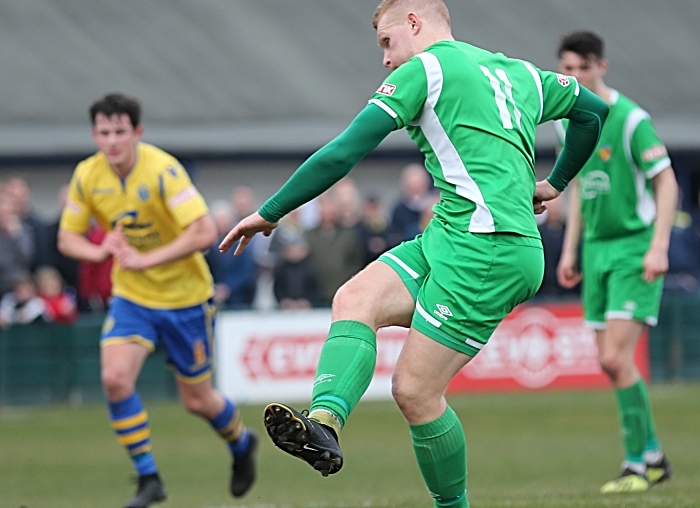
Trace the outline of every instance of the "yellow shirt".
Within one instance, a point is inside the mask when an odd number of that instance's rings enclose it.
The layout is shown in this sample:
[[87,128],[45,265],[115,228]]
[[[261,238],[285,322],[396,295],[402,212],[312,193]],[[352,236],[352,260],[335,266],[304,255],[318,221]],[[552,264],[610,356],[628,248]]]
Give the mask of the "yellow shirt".
[[[139,251],[146,252],[169,243],[179,236],[189,224],[208,213],[207,205],[183,168],[174,157],[151,145],[139,143],[136,165],[124,180],[115,173],[103,154],[99,152],[78,164],[71,180],[68,201],[62,213],[60,228],[79,234],[87,233],[93,216],[106,232],[113,230],[120,223],[129,244]],[[113,294],[147,307],[166,309],[176,309],[200,304],[213,296],[213,280],[202,252],[196,252],[186,257],[141,271],[123,270],[115,261],[112,271]]]

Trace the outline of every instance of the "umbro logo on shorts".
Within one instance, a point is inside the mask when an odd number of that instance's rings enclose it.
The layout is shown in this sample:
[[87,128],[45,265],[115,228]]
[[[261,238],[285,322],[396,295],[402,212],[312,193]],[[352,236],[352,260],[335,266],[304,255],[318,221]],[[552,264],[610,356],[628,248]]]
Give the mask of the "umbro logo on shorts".
[[441,304],[436,304],[437,309],[433,311],[435,315],[446,321],[449,317],[453,316],[453,314],[449,308],[448,307]]

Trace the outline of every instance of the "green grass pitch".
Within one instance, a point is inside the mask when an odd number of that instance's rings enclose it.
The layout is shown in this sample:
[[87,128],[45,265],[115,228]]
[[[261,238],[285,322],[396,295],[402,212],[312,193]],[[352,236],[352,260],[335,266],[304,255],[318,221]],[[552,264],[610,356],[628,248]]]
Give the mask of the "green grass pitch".
[[[644,494],[601,496],[597,491],[601,484],[616,475],[623,455],[613,395],[611,391],[469,395],[450,398],[450,403],[460,416],[467,435],[470,501],[473,508],[564,508],[573,507],[698,508],[700,502],[700,384],[652,385],[651,395],[661,439],[675,468],[674,479]],[[262,406],[243,406],[244,421],[262,433],[259,478],[253,490],[241,500],[235,500],[226,493],[230,466],[227,450],[205,423],[185,413],[177,403],[147,403],[152,423],[154,451],[170,495],[163,508],[402,507],[432,507],[415,462],[407,428],[393,402],[361,402],[341,435],[346,464],[339,474],[324,479],[301,461],[276,450],[262,430]],[[120,508],[133,492],[131,464],[111,433],[104,406],[9,408],[0,409],[0,508]]]

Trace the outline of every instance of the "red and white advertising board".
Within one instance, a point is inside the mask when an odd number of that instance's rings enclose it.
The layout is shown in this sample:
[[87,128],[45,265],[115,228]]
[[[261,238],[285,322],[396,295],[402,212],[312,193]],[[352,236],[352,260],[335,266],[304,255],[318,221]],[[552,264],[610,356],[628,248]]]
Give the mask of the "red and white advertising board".
[[[476,391],[504,391],[542,389],[597,388],[608,386],[608,382],[598,366],[594,332],[583,325],[581,309],[579,304],[521,305],[499,326],[487,345],[453,380],[448,388],[449,393]],[[309,402],[317,364],[331,321],[330,310],[288,312],[223,312],[218,316],[216,335],[216,383],[221,390],[239,403],[261,403],[274,401]],[[375,376],[364,398],[390,398],[391,375],[407,332],[404,328],[393,327],[380,330],[377,340],[378,352]],[[637,362],[644,376],[649,376],[646,336],[637,351]]]
[[[528,304],[519,306],[501,323],[483,350],[464,368],[453,379],[448,388],[449,392],[514,390],[533,389],[600,388],[609,387],[609,381],[598,365],[594,330],[584,325],[581,306],[577,303],[540,305]],[[648,344],[646,333],[639,343],[636,353],[636,362],[643,376],[649,379]]]

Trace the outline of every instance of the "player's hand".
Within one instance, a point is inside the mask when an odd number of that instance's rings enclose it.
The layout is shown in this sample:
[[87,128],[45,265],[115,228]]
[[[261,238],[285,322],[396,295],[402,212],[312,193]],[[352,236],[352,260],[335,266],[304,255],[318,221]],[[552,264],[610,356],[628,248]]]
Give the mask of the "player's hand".
[[577,268],[577,263],[576,256],[566,252],[562,252],[557,268],[557,279],[559,284],[566,289],[574,288],[582,279],[581,275]]
[[652,246],[647,252],[643,261],[643,277],[646,282],[650,283],[654,281],[659,277],[665,274],[668,270],[669,261],[666,249],[656,247]]
[[559,196],[560,192],[551,185],[548,180],[545,179],[536,183],[536,187],[533,199],[533,208],[535,214],[542,214],[547,208],[544,202],[549,201]]
[[118,256],[120,252],[130,246],[123,233],[123,227],[121,224],[117,224],[114,230],[107,232],[100,246],[105,250],[107,254],[105,258],[110,255],[116,257]]
[[278,224],[270,222],[261,217],[259,213],[255,212],[242,220],[231,230],[220,244],[219,249],[220,253],[225,253],[238,241],[240,241],[234,253],[235,256],[240,255],[256,234],[262,232],[264,236],[269,236]]
[[147,253],[143,253],[130,246],[126,246],[120,250],[115,256],[116,259],[119,263],[121,269],[127,270],[138,271],[143,270],[152,266],[152,264],[149,260]]

